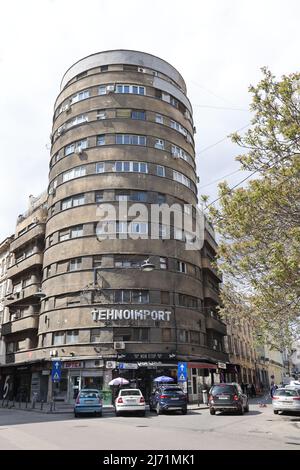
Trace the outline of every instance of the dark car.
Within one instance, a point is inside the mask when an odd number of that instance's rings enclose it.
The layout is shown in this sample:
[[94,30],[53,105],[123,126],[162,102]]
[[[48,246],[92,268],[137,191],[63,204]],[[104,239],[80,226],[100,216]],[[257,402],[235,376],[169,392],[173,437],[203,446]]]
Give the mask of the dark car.
[[214,415],[216,411],[235,411],[239,414],[243,415],[244,413],[249,411],[249,407],[248,396],[242,392],[240,385],[236,383],[220,383],[212,386],[209,392],[209,404],[210,414]]
[[187,413],[187,399],[186,395],[183,391],[179,386],[161,386],[151,394],[149,403],[150,411],[155,411],[159,416],[163,411],[174,410],[178,410],[185,414]]

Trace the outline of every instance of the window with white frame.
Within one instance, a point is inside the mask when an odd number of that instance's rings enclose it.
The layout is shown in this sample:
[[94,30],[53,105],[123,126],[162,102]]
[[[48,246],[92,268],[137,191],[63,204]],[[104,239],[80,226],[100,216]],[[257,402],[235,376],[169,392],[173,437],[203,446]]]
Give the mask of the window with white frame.
[[107,92],[106,85],[100,85],[98,89],[98,95],[105,95]]
[[128,93],[135,94],[144,95],[146,94],[145,89],[145,87],[136,85],[118,84],[116,87],[116,93]]
[[157,172],[156,170],[157,176],[164,177],[165,177],[165,167],[161,165],[157,165],[156,168]]
[[97,119],[100,120],[106,119],[106,111],[104,110],[98,110],[97,113]]
[[190,180],[186,176],[181,173],[174,170],[173,171],[173,180],[174,180],[181,183],[182,184],[190,188],[191,188],[192,184]]
[[70,260],[68,268],[69,271],[75,271],[81,269],[82,262],[82,258],[75,258],[71,260]]
[[71,228],[70,233],[71,238],[83,237],[83,225],[79,225]]
[[164,148],[164,140],[160,139],[155,139],[155,143],[154,146],[155,148],[163,150]]
[[133,172],[144,173],[148,173],[148,167],[147,163],[141,162],[137,162],[119,161],[121,162],[116,162],[115,165],[114,170],[117,172]]
[[187,266],[185,262],[177,261],[177,271],[181,272],[182,273],[186,273],[187,271]]
[[86,168],[83,166],[79,166],[81,167],[74,168],[64,173],[63,174],[63,182],[65,182],[75,178],[81,177],[85,175],[86,175]]
[[155,118],[155,122],[161,124],[165,123],[164,122],[164,119],[162,115],[158,114],[156,114]]
[[69,155],[75,152],[75,143],[74,143],[67,145],[65,148],[65,156]]
[[82,193],[81,195],[77,195],[63,200],[61,204],[61,209],[64,210],[73,207],[81,205],[85,203],[85,197]]
[[170,103],[170,95],[167,93],[162,92],[162,100],[167,102]]
[[71,98],[71,104],[75,103],[84,99],[89,98],[90,94],[90,91],[88,90],[83,91],[79,92]]
[[88,121],[88,116],[86,115],[79,115],[81,116],[76,116],[75,118],[68,122],[67,126],[70,127],[71,127],[84,123]]
[[137,135],[117,134],[116,137],[116,144],[138,145],[146,146],[146,137],[144,136]]
[[98,135],[97,138],[97,144],[98,146],[105,145],[105,135]]
[[165,270],[168,268],[168,262],[167,258],[163,257],[160,257],[160,269]]
[[170,122],[171,128],[175,129],[176,130],[185,136],[187,136],[188,133],[186,129],[179,123],[177,121],[171,120]]
[[96,173],[104,173],[105,171],[105,164],[104,162],[100,162],[96,164]]
[[79,334],[78,330],[68,330],[70,331],[66,331],[66,344],[73,343],[74,343],[78,342],[78,338]]
[[58,346],[56,345],[61,345],[65,343],[65,333],[63,332],[55,332],[54,334],[53,332],[52,343],[52,344]]

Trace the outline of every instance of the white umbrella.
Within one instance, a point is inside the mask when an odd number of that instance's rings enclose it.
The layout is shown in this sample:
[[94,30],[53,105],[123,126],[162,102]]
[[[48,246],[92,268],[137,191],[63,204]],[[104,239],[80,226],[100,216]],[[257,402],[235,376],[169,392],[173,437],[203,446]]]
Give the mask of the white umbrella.
[[126,379],[122,377],[117,377],[119,378],[116,378],[110,381],[109,384],[111,386],[124,385],[129,384],[129,381]]

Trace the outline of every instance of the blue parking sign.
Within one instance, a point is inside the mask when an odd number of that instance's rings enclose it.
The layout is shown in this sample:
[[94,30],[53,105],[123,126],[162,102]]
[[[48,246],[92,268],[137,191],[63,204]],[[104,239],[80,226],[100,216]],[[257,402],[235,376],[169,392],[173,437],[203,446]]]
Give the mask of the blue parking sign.
[[51,371],[52,381],[55,382],[59,382],[61,379],[61,361],[55,360],[52,364],[52,373]]
[[178,382],[186,382],[187,380],[187,363],[185,362],[180,362],[178,363],[178,367],[177,376]]

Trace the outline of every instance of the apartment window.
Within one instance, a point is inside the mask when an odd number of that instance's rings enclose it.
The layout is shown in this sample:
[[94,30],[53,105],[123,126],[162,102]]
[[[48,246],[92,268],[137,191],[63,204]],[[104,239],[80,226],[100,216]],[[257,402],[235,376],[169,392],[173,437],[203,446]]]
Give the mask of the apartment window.
[[146,304],[149,303],[149,292],[144,290],[139,291],[133,290],[132,293],[132,303]]
[[160,204],[166,203],[166,195],[161,193],[158,193],[157,196],[157,203]]
[[156,114],[155,118],[155,122],[161,124],[165,123],[164,122],[163,116],[159,114]]
[[162,92],[161,93],[161,99],[166,102],[170,103],[170,95],[166,93]]
[[69,155],[75,152],[75,144],[73,144],[75,143],[71,144],[67,146],[66,145],[65,152],[65,156]]
[[147,202],[147,192],[145,191],[132,191],[130,194],[130,199],[131,201],[140,202]]
[[120,84],[116,86],[116,93],[129,93],[134,94],[145,95],[145,87],[134,85]]
[[200,333],[196,331],[191,331],[190,334],[190,342],[194,344],[200,344]]
[[76,78],[77,80],[82,78],[86,76],[87,76],[87,71],[85,71],[81,73],[76,76]]
[[105,95],[106,93],[106,85],[103,85],[99,86],[98,90],[98,94],[101,95]]
[[88,121],[88,116],[86,115],[85,115],[76,116],[76,117],[70,121],[68,121],[68,124],[67,124],[69,128],[86,122]]
[[170,293],[166,291],[161,291],[160,296],[161,294],[161,304],[169,304],[170,302]]
[[131,172],[148,173],[148,166],[146,163],[142,162],[134,162],[122,161],[120,162],[116,162],[115,165],[115,171],[118,172]]
[[64,241],[69,239],[70,237],[70,232],[68,228],[67,230],[63,230],[59,232],[59,241]]
[[138,268],[140,267],[142,262],[143,262],[143,258],[137,258],[133,257],[131,258],[127,258],[116,256],[115,255],[114,262],[114,266],[117,268]]
[[101,329],[97,328],[90,330],[90,342],[93,343],[100,343],[100,341]]
[[77,225],[79,226],[75,226],[71,228],[71,238],[73,238],[82,237],[83,235],[83,225]]
[[88,140],[86,139],[82,140],[81,140],[76,143],[76,149],[77,151],[80,150],[86,149],[88,146]]
[[172,332],[171,328],[163,328],[161,331],[162,338],[162,342],[171,342],[172,338]]
[[164,148],[164,141],[161,139],[155,139],[155,144],[154,146],[155,148],[163,150]]
[[128,191],[121,191],[115,195],[115,199],[118,201],[128,201],[130,198],[130,192]]
[[171,105],[172,105],[177,108],[178,108],[179,104],[178,102],[174,97],[170,96],[170,101],[169,101]]
[[188,307],[193,308],[197,308],[198,306],[198,302],[196,297],[195,299],[195,297],[183,294],[179,294],[178,298],[178,302],[180,306]]
[[186,273],[187,269],[186,263],[179,261],[177,261],[177,271],[181,272],[182,273]]
[[94,256],[93,259],[93,268],[100,268],[102,265],[102,256]]
[[97,113],[97,120],[101,120],[106,119],[106,111],[104,110],[98,110]]
[[147,234],[148,232],[148,224],[143,222],[132,222],[128,224],[129,233],[140,234]]
[[182,184],[190,188],[191,188],[191,182],[186,176],[181,173],[174,170],[173,171],[173,180],[174,180],[181,183]]
[[108,71],[108,65],[102,65],[104,66],[100,66],[100,71],[103,72]]
[[105,163],[103,162],[99,163],[97,163],[96,166],[96,173],[104,173],[105,171]]
[[166,270],[167,268],[168,270],[168,262],[167,258],[163,257],[160,257],[160,269]]
[[17,293],[21,292],[22,288],[22,281],[17,284],[13,285],[13,293]]
[[105,135],[98,135],[97,138],[97,144],[98,146],[105,145]]
[[66,344],[73,343],[77,343],[78,341],[79,334],[78,330],[71,330],[66,332]]
[[72,104],[87,98],[91,95],[90,94],[89,90],[85,90],[85,91],[80,92],[75,95],[71,98],[71,102]]
[[103,190],[101,191],[96,191],[95,196],[95,202],[98,203],[102,202],[104,198],[104,192]]
[[54,345],[61,345],[65,343],[65,332],[55,332],[54,334],[53,332],[52,343]]
[[82,258],[77,258],[70,260],[68,268],[69,271],[75,271],[81,269],[82,262]]
[[156,168],[157,172],[157,176],[164,177],[165,177],[165,167],[160,165],[157,165]]
[[31,276],[27,277],[23,279],[23,287],[26,287],[30,285],[31,283]]
[[179,342],[186,343],[190,342],[189,341],[189,332],[186,330],[178,330],[178,338]]
[[116,117],[123,118],[128,118],[128,119],[132,117],[132,113],[131,109],[117,109],[116,112]]
[[138,120],[144,120],[146,119],[146,115],[145,111],[143,111],[133,110],[131,113],[131,119]]
[[81,205],[85,203],[85,196],[83,195],[79,195],[63,200],[62,203],[61,209],[64,210],[73,207]]
[[116,137],[116,141],[115,139],[116,144],[136,145],[146,146],[146,137],[144,136],[137,135],[117,134]]
[[119,303],[130,303],[131,297],[131,291],[129,290],[115,290],[114,293],[114,302]]
[[132,340],[134,341],[138,341],[142,342],[145,341],[149,341],[149,329],[147,328],[134,328],[132,332]]
[[68,171],[64,173],[63,174],[63,182],[69,181],[69,180],[83,176],[87,175],[86,174],[86,168],[82,166],[81,166]]

